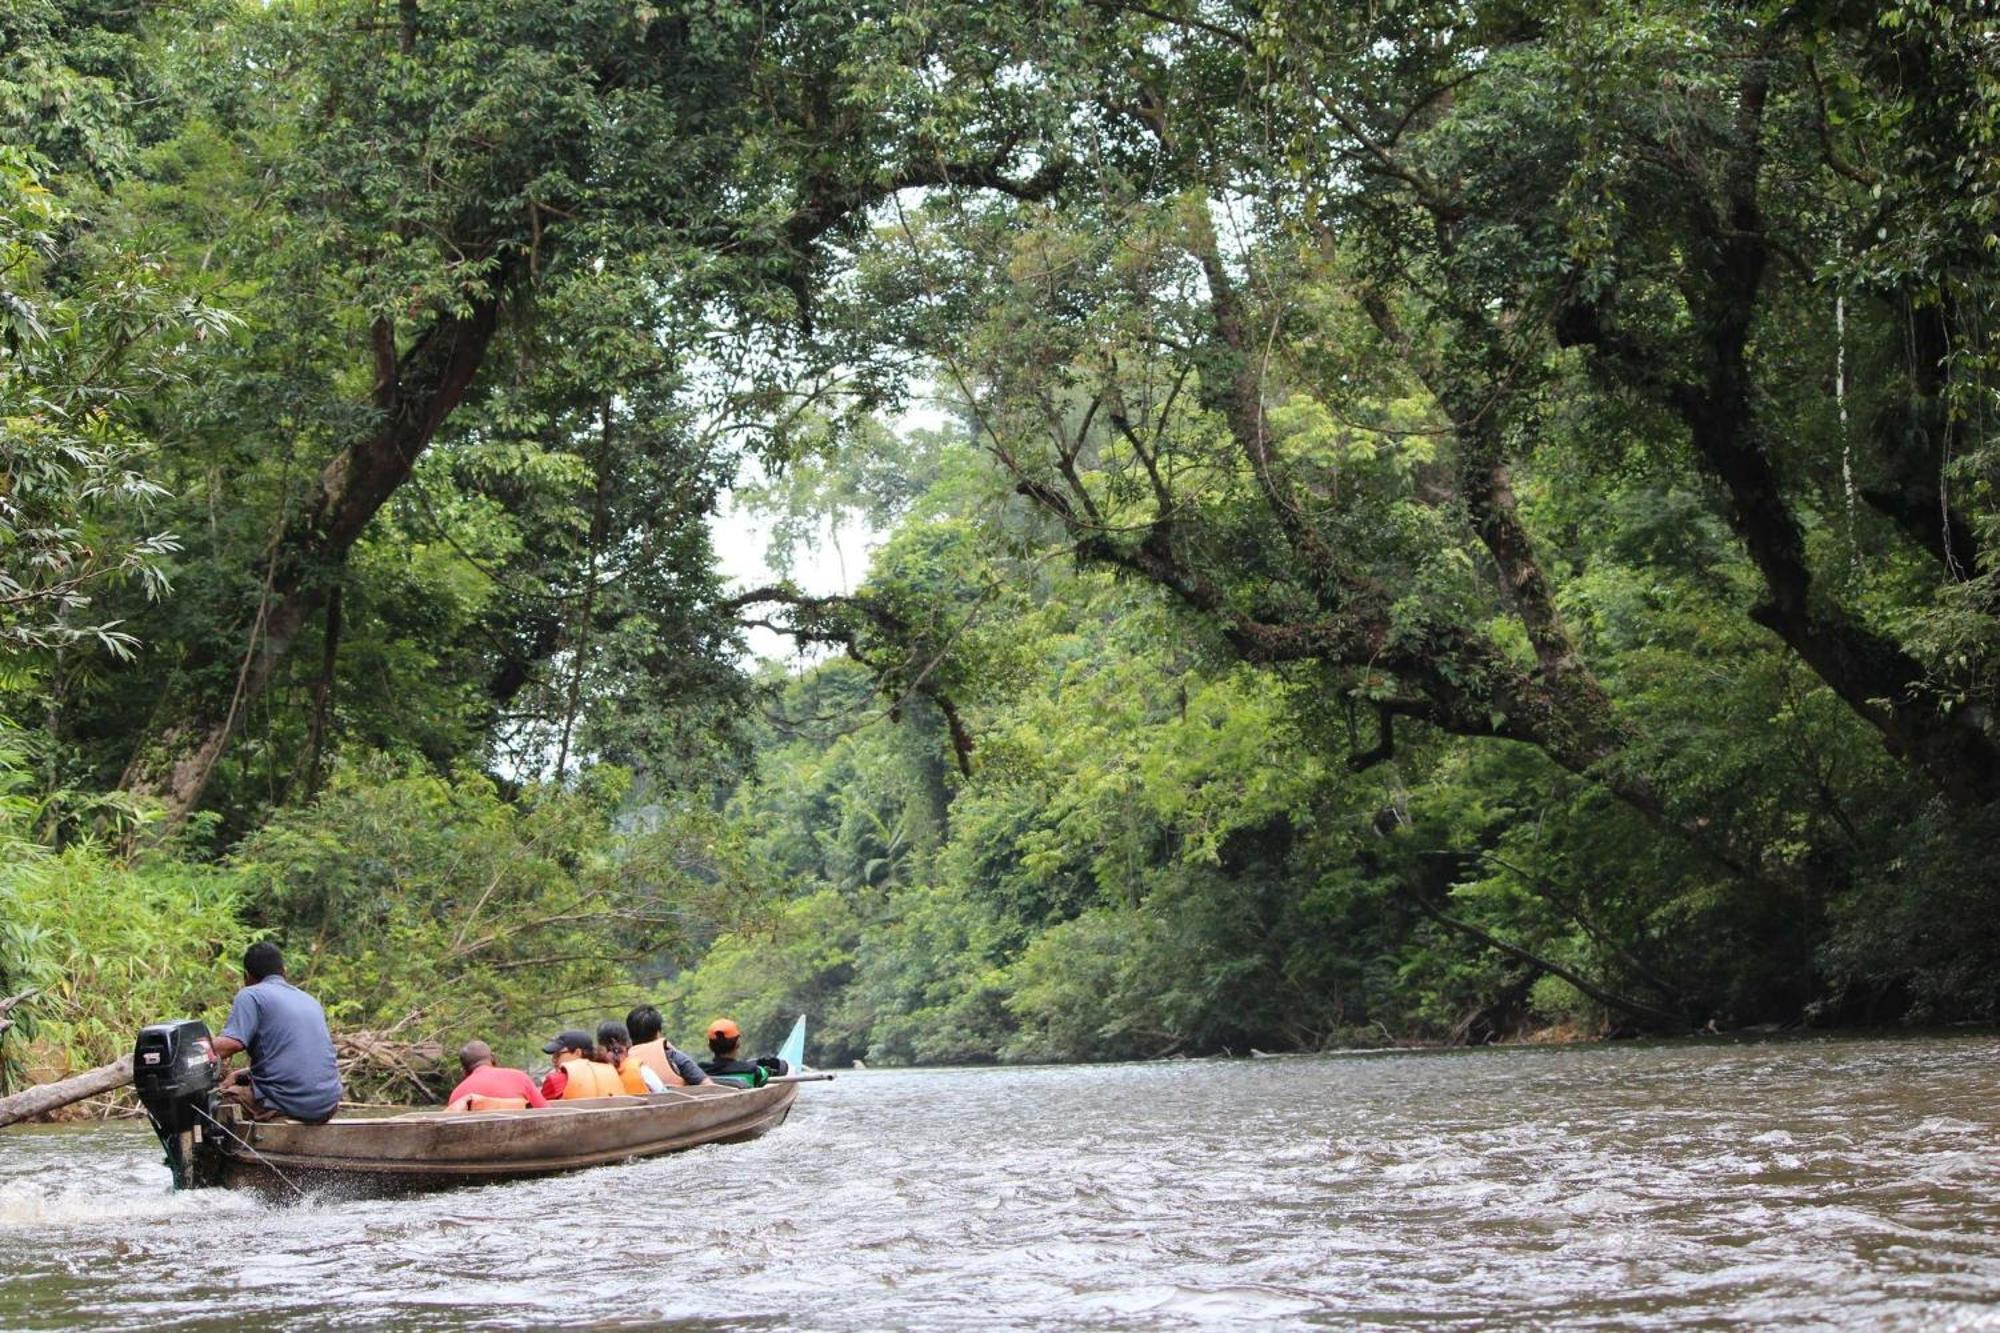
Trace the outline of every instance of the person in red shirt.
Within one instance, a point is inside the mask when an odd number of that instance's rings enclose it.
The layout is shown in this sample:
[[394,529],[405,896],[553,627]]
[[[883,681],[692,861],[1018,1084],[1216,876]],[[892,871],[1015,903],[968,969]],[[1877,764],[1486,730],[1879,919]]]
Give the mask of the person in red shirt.
[[464,1077],[447,1098],[449,1109],[469,1109],[473,1097],[524,1101],[528,1107],[547,1107],[548,1101],[529,1076],[522,1071],[497,1066],[490,1048],[484,1041],[475,1039],[466,1043],[458,1052]]

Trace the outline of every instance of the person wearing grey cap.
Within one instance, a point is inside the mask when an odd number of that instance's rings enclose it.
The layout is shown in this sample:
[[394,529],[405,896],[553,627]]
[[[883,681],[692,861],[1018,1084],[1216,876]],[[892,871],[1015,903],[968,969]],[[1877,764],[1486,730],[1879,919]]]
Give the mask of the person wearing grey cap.
[[544,1079],[541,1092],[550,1101],[626,1095],[618,1072],[598,1052],[592,1034],[570,1028],[543,1046],[544,1053],[554,1056],[555,1067]]

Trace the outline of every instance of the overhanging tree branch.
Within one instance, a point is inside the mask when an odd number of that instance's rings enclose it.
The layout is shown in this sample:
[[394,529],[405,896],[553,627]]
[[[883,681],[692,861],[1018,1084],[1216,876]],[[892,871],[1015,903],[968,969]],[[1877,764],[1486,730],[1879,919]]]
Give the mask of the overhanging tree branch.
[[1405,884],[1406,893],[1422,912],[1439,923],[1512,958],[1543,970],[1566,981],[1581,993],[1609,1008],[1643,1020],[1666,1031],[1685,1031],[1691,1026],[1686,1017],[1615,993],[1568,967],[1499,937],[1468,921],[1450,915],[1430,900],[1429,896],[1412,885]]

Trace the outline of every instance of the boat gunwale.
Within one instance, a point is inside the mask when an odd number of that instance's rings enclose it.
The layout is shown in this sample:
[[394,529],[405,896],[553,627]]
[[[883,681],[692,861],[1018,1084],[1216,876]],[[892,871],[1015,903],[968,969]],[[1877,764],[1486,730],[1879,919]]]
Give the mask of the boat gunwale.
[[[472,1113],[438,1110],[309,1125],[281,1122],[232,1126],[235,1131],[251,1130],[244,1144],[228,1143],[223,1150],[232,1167],[253,1172],[271,1168],[334,1174],[420,1177],[487,1177],[549,1174],[655,1155],[761,1134],[786,1118],[797,1090],[787,1084],[764,1097],[765,1089],[735,1089],[708,1094],[655,1094],[584,1100],[608,1103],[589,1107],[576,1103]],[[560,1121],[639,1117],[651,1112],[689,1111],[706,1104],[738,1111],[681,1132],[582,1153],[506,1157],[429,1159],[411,1156],[364,1156],[343,1149],[370,1146],[363,1143],[324,1143],[325,1151],[299,1151],[296,1146],[269,1148],[258,1142],[269,1129],[284,1129],[286,1139],[303,1130],[312,1138],[350,1139],[392,1127],[404,1131],[448,1126],[477,1129],[534,1119],[544,1131]]]
[[[389,1124],[429,1123],[435,1120],[446,1120],[454,1124],[472,1124],[528,1118],[543,1119],[558,1115],[589,1116],[615,1112],[734,1099],[737,1095],[761,1090],[715,1086],[714,1092],[698,1093],[690,1089],[669,1089],[660,1093],[630,1094],[552,1102],[544,1107],[495,1108],[482,1111],[453,1111],[444,1106],[424,1107],[385,1115],[340,1117],[308,1127],[315,1129],[353,1129]],[[298,1122],[278,1121],[271,1124],[294,1124]]]

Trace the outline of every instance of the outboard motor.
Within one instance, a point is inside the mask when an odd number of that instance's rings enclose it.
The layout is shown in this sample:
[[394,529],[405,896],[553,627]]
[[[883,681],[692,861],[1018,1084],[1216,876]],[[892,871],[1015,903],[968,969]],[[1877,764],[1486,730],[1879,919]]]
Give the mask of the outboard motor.
[[220,1184],[221,1150],[213,1138],[219,1067],[206,1024],[198,1020],[178,1020],[146,1026],[139,1033],[133,1059],[133,1082],[162,1146],[177,1190]]

